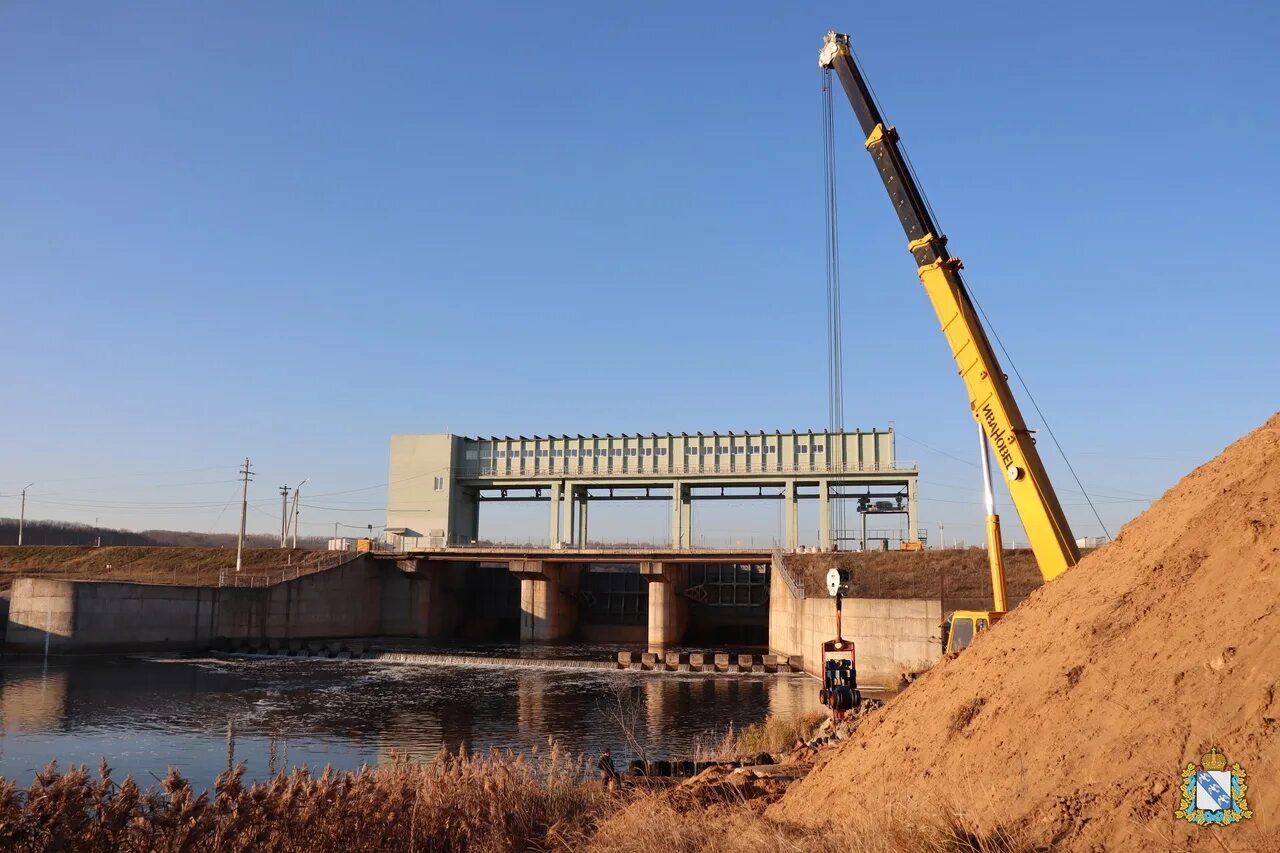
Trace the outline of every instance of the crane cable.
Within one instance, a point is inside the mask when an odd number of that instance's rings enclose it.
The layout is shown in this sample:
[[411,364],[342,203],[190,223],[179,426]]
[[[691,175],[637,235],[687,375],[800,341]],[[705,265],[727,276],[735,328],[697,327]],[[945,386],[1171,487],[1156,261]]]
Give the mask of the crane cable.
[[[827,335],[828,367],[828,431],[835,434],[843,433],[844,425],[840,269],[838,235],[838,216],[834,130],[835,124],[831,72],[829,68],[821,68],[821,81],[823,116],[823,141],[825,176],[826,231],[825,235],[826,255]],[[833,536],[838,540],[845,527],[845,509],[843,500],[837,499],[831,509]],[[839,461],[844,462],[842,443]]]

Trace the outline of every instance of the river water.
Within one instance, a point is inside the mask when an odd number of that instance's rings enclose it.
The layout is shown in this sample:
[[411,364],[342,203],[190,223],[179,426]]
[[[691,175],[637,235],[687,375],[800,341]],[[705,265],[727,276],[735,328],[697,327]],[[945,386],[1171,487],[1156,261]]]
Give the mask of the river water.
[[118,781],[130,773],[144,788],[175,766],[198,787],[208,786],[230,764],[245,763],[247,779],[264,779],[276,771],[300,766],[348,768],[385,763],[397,755],[428,762],[443,750],[545,750],[551,737],[573,753],[596,754],[607,746],[622,760],[630,754],[617,719],[628,717],[650,757],[685,756],[730,726],[741,727],[775,714],[794,714],[817,707],[817,682],[802,675],[715,675],[594,670],[416,665],[354,660],[278,659],[244,660],[186,657],[91,657],[48,660],[9,658],[0,667],[0,775],[23,786],[52,759],[62,768],[83,763],[94,769],[104,756]]

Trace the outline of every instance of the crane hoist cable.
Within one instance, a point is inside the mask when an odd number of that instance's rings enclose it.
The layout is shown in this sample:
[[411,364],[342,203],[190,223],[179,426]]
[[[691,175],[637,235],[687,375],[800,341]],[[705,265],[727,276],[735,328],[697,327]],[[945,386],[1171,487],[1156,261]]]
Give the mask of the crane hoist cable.
[[[840,268],[838,233],[838,206],[837,201],[833,93],[830,69],[822,68],[821,73],[823,124],[824,174],[826,213],[826,230],[825,234],[826,264],[828,379],[828,431],[836,434],[843,433],[844,423]],[[838,538],[845,528],[845,509],[843,500],[837,500],[829,507],[832,535]],[[843,463],[843,445],[837,462]]]

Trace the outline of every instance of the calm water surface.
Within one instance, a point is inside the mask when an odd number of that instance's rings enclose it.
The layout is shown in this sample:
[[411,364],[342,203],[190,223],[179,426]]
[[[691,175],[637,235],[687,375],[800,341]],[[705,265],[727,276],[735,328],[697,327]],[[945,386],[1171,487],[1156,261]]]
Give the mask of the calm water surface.
[[698,741],[777,713],[791,714],[817,707],[817,682],[801,675],[751,675],[647,674],[631,672],[381,664],[368,661],[264,660],[140,657],[86,657],[28,661],[10,658],[0,668],[0,775],[24,785],[53,758],[63,767],[83,763],[93,768],[105,756],[118,780],[131,773],[145,787],[174,765],[197,786],[207,786],[230,763],[244,763],[251,780],[294,766],[354,768],[388,762],[395,754],[428,761],[442,750],[544,749],[550,736],[572,751],[595,753],[608,746],[621,757],[626,746],[611,713],[621,693],[637,717],[651,756],[687,755]]

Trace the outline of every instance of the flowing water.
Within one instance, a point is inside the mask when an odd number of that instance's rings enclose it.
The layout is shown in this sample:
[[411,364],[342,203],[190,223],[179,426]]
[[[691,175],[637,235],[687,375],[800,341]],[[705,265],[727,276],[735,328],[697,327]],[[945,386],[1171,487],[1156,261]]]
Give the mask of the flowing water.
[[244,763],[248,779],[262,779],[279,770],[300,766],[348,768],[385,763],[396,755],[427,762],[444,750],[545,750],[551,737],[573,753],[596,754],[607,746],[622,760],[630,753],[618,718],[634,720],[632,727],[650,757],[682,756],[734,726],[760,721],[772,714],[794,714],[817,707],[817,682],[802,675],[719,675],[394,664],[355,660],[280,659],[238,660],[185,657],[96,657],[6,660],[0,668],[0,775],[23,786],[52,759],[62,768],[107,760],[117,781],[131,773],[144,788],[175,766],[197,786],[206,786],[229,765]]

